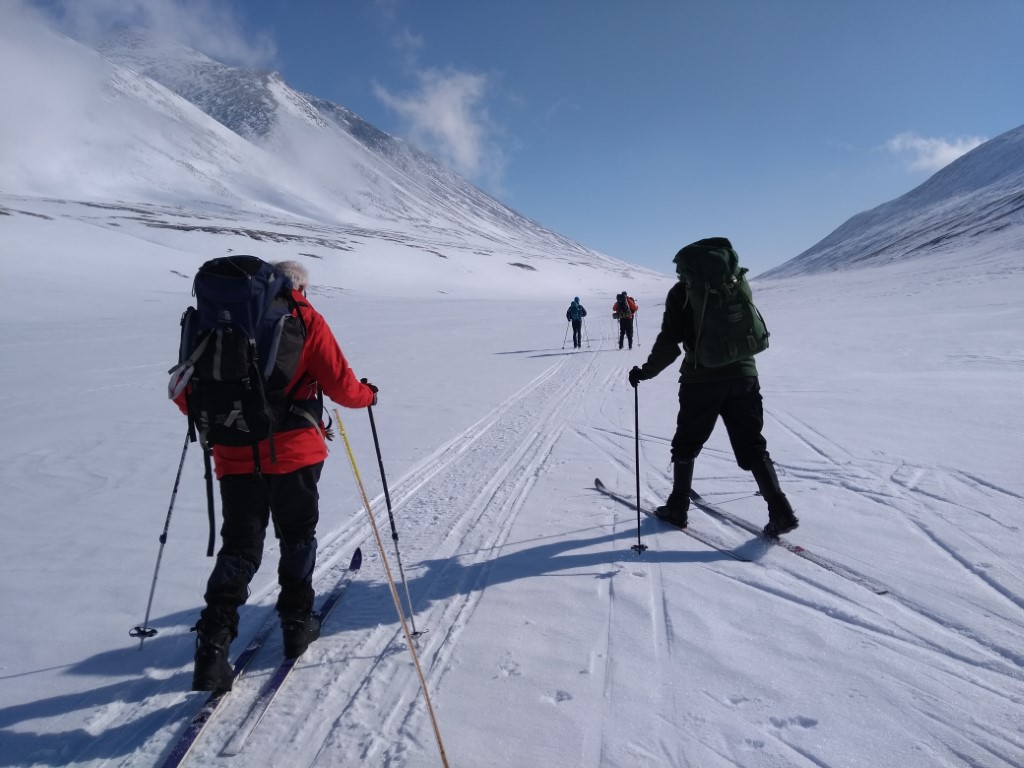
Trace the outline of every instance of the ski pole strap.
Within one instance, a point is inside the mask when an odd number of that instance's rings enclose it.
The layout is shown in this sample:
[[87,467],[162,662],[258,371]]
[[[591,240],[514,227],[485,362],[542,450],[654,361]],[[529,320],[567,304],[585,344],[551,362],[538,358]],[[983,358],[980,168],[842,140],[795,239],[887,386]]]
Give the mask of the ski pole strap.
[[215,519],[212,468],[211,459],[211,450],[204,444],[204,448],[203,453],[208,507],[209,533],[207,552],[207,557],[212,557],[214,552],[215,536]]

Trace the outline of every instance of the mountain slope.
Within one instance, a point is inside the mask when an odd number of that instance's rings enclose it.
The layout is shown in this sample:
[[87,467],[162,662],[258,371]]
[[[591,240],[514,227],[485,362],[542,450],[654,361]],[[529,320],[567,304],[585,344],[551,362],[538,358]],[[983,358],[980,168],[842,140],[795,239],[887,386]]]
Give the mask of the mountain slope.
[[925,256],[937,252],[949,252],[988,240],[1000,260],[1005,260],[1024,239],[1024,125],[992,139],[964,155],[903,196],[853,217],[821,241],[791,260],[762,274],[763,278],[783,277],[878,265]]
[[272,152],[308,174],[311,184],[326,190],[333,198],[347,201],[349,209],[389,224],[402,223],[444,236],[459,233],[497,243],[517,242],[524,250],[537,249],[588,260],[601,259],[599,255],[519,214],[436,162],[432,157],[372,126],[349,109],[328,100],[291,89],[278,73],[229,67],[187,47],[133,31],[112,36],[100,48],[105,56],[166,86],[245,139]]
[[[0,102],[6,106],[0,129],[0,208],[80,219],[205,258],[231,251],[281,258],[265,246],[271,241],[300,247],[283,254],[324,260],[319,275],[337,275],[337,284],[382,290],[428,286],[457,295],[573,295],[592,290],[612,295],[627,280],[662,286],[668,277],[599,254],[515,212],[411,146],[376,129],[340,105],[293,90],[275,73],[233,68],[186,48],[123,33],[98,52],[19,16],[0,28]],[[506,278],[494,282],[495,266]],[[216,235],[196,239],[195,231]]]

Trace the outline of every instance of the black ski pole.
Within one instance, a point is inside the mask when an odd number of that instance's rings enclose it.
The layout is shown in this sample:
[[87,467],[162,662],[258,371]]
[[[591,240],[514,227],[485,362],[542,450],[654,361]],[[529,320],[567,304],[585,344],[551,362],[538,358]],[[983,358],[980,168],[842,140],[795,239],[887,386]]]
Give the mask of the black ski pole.
[[565,333],[563,339],[562,349],[564,350],[565,346],[565,342],[568,336],[569,328],[571,323],[567,319],[567,325]]
[[148,626],[152,603],[165,544],[167,540],[170,521],[179,485],[188,445],[191,440],[191,435],[187,433],[182,451],[163,530],[159,538],[160,544],[144,620],[142,625],[134,627],[129,633],[131,637],[138,637],[140,641],[139,650],[141,650],[145,639],[157,635],[157,630]]
[[640,489],[640,445],[639,422],[638,387],[634,387],[635,417],[635,454],[636,476],[637,510],[637,543],[630,548],[641,554],[648,547],[641,542],[640,533],[641,512]]
[[587,344],[587,347],[590,348],[589,330],[585,318],[583,321],[583,329]]
[[413,637],[418,637],[427,631],[416,631],[414,613],[398,545],[399,537],[396,527],[382,457],[372,406],[368,406],[369,419],[379,467],[395,550],[397,563],[399,568],[400,575],[406,595],[409,616]]
[[640,341],[639,322],[638,317],[634,316],[635,320],[635,325],[637,341],[637,345],[639,348],[641,344]]

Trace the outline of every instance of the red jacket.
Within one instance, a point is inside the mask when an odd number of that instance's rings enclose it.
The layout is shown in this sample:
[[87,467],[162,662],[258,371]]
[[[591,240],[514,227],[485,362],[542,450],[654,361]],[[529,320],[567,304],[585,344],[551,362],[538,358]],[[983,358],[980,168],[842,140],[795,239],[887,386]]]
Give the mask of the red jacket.
[[[351,408],[361,408],[373,405],[374,393],[368,386],[360,382],[348,364],[326,321],[309,303],[301,293],[293,290],[293,298],[299,306],[299,312],[305,324],[307,335],[300,360],[295,375],[288,386],[288,390],[304,377],[308,384],[296,392],[293,400],[310,400],[316,398],[318,382],[330,399],[340,405]],[[321,431],[311,427],[274,433],[273,438],[276,460],[272,463],[268,439],[259,443],[261,471],[265,474],[283,474],[324,461],[329,453]],[[232,474],[251,474],[254,470],[252,448],[214,445],[213,455],[217,479]],[[184,392],[174,400],[183,413],[187,413]]]
[[[638,306],[634,298],[627,295],[627,306],[629,307],[631,314],[635,315],[638,311]],[[613,305],[613,316],[618,317],[618,300]]]

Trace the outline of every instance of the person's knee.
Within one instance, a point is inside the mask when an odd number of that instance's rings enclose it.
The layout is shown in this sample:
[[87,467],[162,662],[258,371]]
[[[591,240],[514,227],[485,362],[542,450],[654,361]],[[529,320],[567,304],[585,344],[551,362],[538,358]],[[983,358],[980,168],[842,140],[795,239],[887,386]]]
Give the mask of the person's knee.
[[205,598],[208,606],[221,606],[227,609],[229,613],[245,602],[248,596],[248,586],[260,565],[262,557],[249,554],[234,554],[222,551],[217,555],[217,561],[207,583]]
[[755,467],[764,463],[765,452],[746,452],[744,453],[737,453],[735,457],[738,467],[745,471],[752,471]]
[[684,462],[694,462],[701,451],[702,446],[694,447],[690,445],[673,445],[670,450],[670,457],[673,464]]

